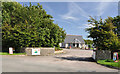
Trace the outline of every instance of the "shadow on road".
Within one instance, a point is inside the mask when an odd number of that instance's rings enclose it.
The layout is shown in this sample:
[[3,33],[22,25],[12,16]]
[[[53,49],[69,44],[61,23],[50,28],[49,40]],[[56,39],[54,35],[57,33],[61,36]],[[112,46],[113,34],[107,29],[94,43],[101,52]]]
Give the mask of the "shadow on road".
[[95,60],[91,57],[55,57],[57,58],[66,60],[77,61],[84,61],[91,62],[95,62]]

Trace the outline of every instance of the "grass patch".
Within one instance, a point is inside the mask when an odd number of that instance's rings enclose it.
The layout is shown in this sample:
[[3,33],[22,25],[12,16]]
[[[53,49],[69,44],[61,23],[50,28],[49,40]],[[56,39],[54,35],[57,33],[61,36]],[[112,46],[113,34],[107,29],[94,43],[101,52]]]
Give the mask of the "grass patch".
[[0,52],[0,55],[25,55],[27,53],[16,53],[10,54],[6,52]]
[[90,48],[92,50],[95,48]]
[[115,62],[112,60],[98,60],[97,63],[110,66],[120,68],[120,60],[119,58],[119,62]]

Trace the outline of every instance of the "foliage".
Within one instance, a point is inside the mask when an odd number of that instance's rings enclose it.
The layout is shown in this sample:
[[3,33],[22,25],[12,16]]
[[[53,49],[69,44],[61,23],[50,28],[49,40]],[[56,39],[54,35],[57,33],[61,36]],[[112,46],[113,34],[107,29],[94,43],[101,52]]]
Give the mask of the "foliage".
[[111,16],[113,24],[113,25],[117,27],[114,31],[118,36],[120,40],[120,16],[117,16],[113,18]]
[[93,42],[92,40],[86,40],[84,39],[86,46],[87,44],[89,48],[92,48]]
[[118,51],[118,56],[120,59],[120,51]]
[[92,47],[89,43],[88,47],[91,48]]
[[93,41],[91,40],[85,40],[84,38],[85,44],[93,44]]
[[59,47],[55,47],[55,51],[63,50],[63,49]]
[[112,20],[109,16],[107,19],[105,19],[104,23],[103,21],[100,17],[100,20],[98,21],[93,18],[91,16],[89,21],[88,19],[89,24],[93,25],[95,27],[87,28],[86,30],[90,35],[87,37],[93,38],[94,46],[98,48],[98,50],[114,50],[115,48],[115,50],[119,48],[120,46],[119,41],[117,35],[118,34],[115,34],[113,30],[117,27],[113,26]]
[[65,30],[62,29],[64,28],[61,28],[56,24],[53,23],[54,20],[51,18],[54,18],[50,15],[46,13],[46,12],[39,3],[36,6],[31,4],[31,2],[29,6],[25,6],[20,4],[16,2],[3,2],[2,7],[3,8],[2,13],[2,19],[3,17],[2,24],[2,41],[3,49],[6,48],[8,49],[8,47],[15,47],[13,48],[18,49],[22,47],[48,47],[59,46],[59,43],[62,43],[64,40],[66,35]]

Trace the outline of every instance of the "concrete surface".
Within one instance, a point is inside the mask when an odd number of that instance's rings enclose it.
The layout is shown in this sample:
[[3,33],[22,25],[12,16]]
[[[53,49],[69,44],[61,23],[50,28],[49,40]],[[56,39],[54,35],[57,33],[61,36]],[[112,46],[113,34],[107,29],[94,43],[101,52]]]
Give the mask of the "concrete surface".
[[118,70],[117,69],[113,69],[102,66],[95,63],[94,60],[91,59],[93,51],[92,50],[88,50],[72,49],[64,49],[64,52],[66,52],[66,55],[65,53],[61,54],[59,54],[52,56],[2,56],[2,71],[5,72],[118,72]]

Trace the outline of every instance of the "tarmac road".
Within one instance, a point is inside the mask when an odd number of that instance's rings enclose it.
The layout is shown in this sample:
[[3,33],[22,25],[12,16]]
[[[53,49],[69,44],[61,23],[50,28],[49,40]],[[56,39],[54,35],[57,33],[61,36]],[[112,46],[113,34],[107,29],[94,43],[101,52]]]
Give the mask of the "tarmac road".
[[118,70],[116,69],[109,68],[96,64],[92,58],[91,59],[93,51],[92,50],[88,50],[72,49],[65,49],[63,50],[67,53],[65,54],[60,54],[52,56],[2,56],[2,72],[118,72]]

